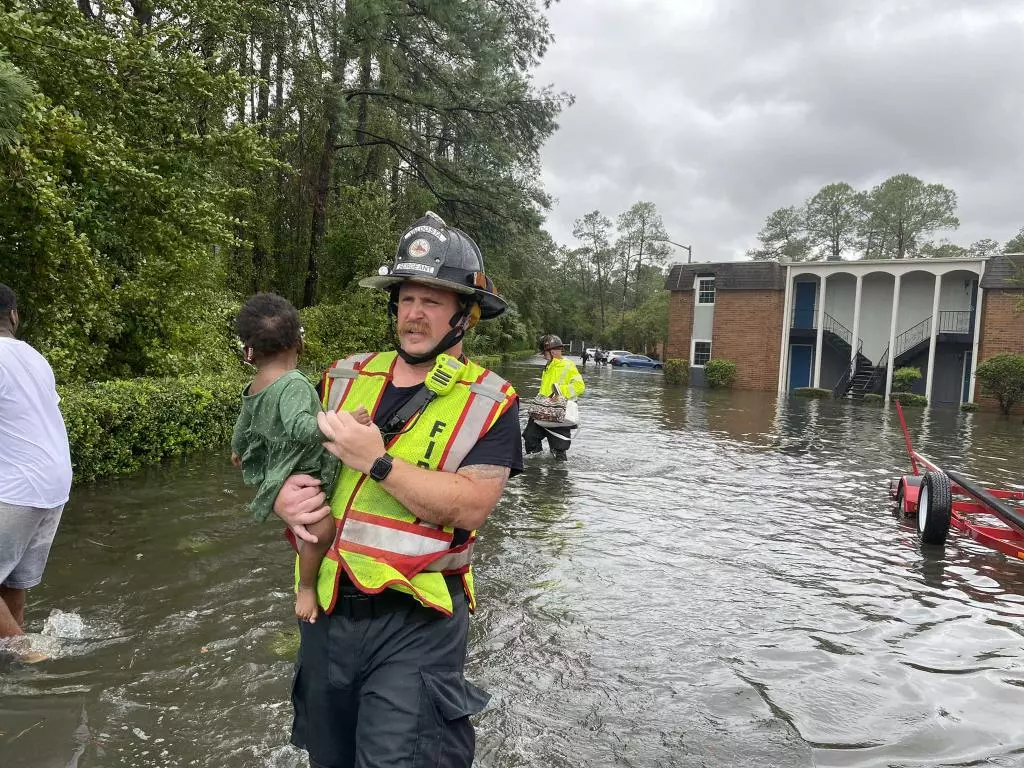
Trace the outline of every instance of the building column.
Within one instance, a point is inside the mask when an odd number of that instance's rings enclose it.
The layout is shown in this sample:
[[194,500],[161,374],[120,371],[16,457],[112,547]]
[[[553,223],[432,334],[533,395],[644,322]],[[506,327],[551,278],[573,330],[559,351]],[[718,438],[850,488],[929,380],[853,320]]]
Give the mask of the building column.
[[854,319],[853,322],[851,346],[851,365],[853,365],[856,359],[858,347],[858,342],[861,314],[863,278],[863,274],[858,274],[856,278]]
[[781,396],[786,391],[786,385],[788,365],[789,337],[791,325],[790,315],[792,311],[792,286],[791,267],[787,264],[786,271],[786,280],[785,284],[781,339],[780,358],[778,377],[778,392]]
[[971,368],[969,390],[969,398],[968,402],[974,402],[975,398],[976,378],[975,374],[978,363],[978,358],[980,335],[982,320],[982,306],[983,290],[980,285],[981,276],[979,273],[979,284],[974,312],[974,334],[972,352]]
[[926,380],[926,391],[925,396],[931,403],[935,359],[939,329],[940,296],[942,279],[942,273],[935,276],[931,322],[931,329],[929,351]]
[[884,394],[885,401],[888,402],[891,393],[892,383],[892,378],[894,370],[895,346],[896,330],[898,318],[899,299],[901,280],[901,274],[896,274],[894,278],[894,285],[891,315],[887,361],[887,367]]
[[827,276],[823,273],[820,277],[820,284],[818,302],[815,357],[813,383],[813,387],[820,388],[821,361],[823,345],[823,330],[825,298],[826,284]]

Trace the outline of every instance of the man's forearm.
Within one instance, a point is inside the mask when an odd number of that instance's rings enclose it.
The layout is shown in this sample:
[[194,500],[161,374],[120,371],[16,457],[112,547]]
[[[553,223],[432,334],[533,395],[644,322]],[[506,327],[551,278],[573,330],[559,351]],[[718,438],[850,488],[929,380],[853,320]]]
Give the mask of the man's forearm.
[[448,525],[468,530],[479,528],[491,512],[501,494],[509,474],[509,468],[485,465],[471,467],[461,470],[461,474],[428,470],[395,458],[392,470],[380,486],[414,515],[428,522],[444,526]]

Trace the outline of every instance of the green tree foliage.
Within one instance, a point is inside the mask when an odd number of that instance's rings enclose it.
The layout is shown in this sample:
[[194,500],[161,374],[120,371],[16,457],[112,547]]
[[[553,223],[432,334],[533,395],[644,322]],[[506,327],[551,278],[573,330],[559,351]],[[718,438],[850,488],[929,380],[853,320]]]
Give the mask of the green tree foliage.
[[852,249],[856,246],[858,234],[864,215],[865,202],[864,195],[845,182],[826,185],[806,202],[804,216],[807,238],[810,246],[815,249],[818,256],[830,260],[839,260],[844,252]]
[[1003,252],[1008,253],[1024,253],[1024,227],[1022,227],[1019,233],[1013,238],[1008,241],[1003,248]]
[[[101,3],[90,0],[28,0],[0,5],[0,47],[8,57],[0,72],[0,263],[25,308],[25,335],[50,358],[62,381],[223,370],[235,365],[230,319],[245,293],[274,289],[302,307],[322,303],[338,312],[333,328],[344,325],[354,281],[391,259],[400,229],[431,208],[475,236],[498,287],[524,310],[494,334],[480,332],[478,342],[518,346],[542,324],[554,249],[545,243],[539,212],[549,203],[539,183],[539,147],[555,128],[555,117],[571,98],[532,86],[531,74],[552,39],[541,8],[530,0],[437,0],[413,4],[397,0],[317,0],[299,5],[262,0]],[[338,346],[367,337],[359,331]]]
[[595,210],[574,221],[573,234],[583,245],[579,256],[592,268],[594,276],[593,283],[599,317],[598,333],[603,336],[606,330],[606,310],[611,278],[611,271],[614,259],[614,252],[610,245],[611,220],[599,211]]
[[908,174],[901,174],[889,178],[868,192],[861,192],[843,182],[826,185],[802,205],[780,208],[770,214],[758,235],[759,245],[747,253],[753,260],[776,261],[802,261],[812,259],[840,259],[849,253],[856,253],[858,258],[890,259],[915,256],[956,257],[972,255],[988,248],[992,241],[980,241],[969,248],[954,245],[945,240],[936,243],[925,239],[938,231],[958,228],[959,222],[956,213],[957,200],[955,192],[940,184],[927,184]]
[[888,179],[869,192],[865,201],[867,215],[862,226],[863,249],[865,258],[905,258],[917,254],[925,236],[938,230],[955,229],[960,225],[956,214],[957,198],[954,191],[940,184],[927,184],[910,174],[899,174]]
[[1002,354],[990,358],[977,366],[976,375],[985,393],[997,399],[1002,413],[1008,415],[1016,403],[1024,402],[1024,355]]
[[0,152],[10,151],[20,136],[17,129],[24,115],[26,107],[34,95],[32,85],[23,74],[0,55]]
[[773,211],[758,234],[759,246],[747,253],[754,261],[805,261],[811,257],[811,245],[806,231],[804,210],[791,206]]
[[[637,290],[646,265],[663,266],[669,252],[669,245],[665,242],[668,238],[661,216],[653,202],[637,202],[617,218],[617,227],[620,234],[616,245],[619,259],[618,271],[622,285],[620,313],[620,323],[628,305],[635,307],[643,292]],[[632,280],[634,281],[633,302],[629,301],[629,290]]]

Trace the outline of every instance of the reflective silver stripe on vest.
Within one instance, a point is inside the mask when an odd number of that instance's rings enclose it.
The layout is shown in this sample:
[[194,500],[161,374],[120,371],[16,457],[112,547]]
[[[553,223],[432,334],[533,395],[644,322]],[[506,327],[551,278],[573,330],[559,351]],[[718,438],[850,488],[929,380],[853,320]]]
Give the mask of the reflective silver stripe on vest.
[[335,363],[327,372],[328,379],[332,379],[327,406],[328,410],[336,411],[359,374],[356,366],[363,363],[371,357],[374,353],[363,353],[348,357]]
[[[340,536],[341,540],[385,551],[407,556],[420,556],[446,551],[450,546],[450,540],[447,541],[361,520],[347,518],[342,527]],[[434,530],[440,530],[435,526],[429,526]]]
[[[463,460],[478,441],[496,404],[504,401],[504,394],[500,399],[492,398],[489,394],[475,393],[461,426],[449,445],[447,455],[438,468],[442,471],[453,472],[457,471]],[[498,375],[488,371],[478,385],[490,393],[498,392],[508,383]]]
[[437,572],[454,570],[466,567],[471,564],[473,550],[475,546],[475,542],[469,544],[464,550],[443,555],[430,563],[430,564],[423,569],[428,572]]

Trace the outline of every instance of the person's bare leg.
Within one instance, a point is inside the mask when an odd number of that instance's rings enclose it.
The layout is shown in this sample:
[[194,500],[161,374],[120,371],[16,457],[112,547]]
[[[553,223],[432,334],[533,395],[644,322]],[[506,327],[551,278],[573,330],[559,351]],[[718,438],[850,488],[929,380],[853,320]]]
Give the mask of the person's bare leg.
[[0,586],[0,638],[23,635],[24,613],[26,598],[26,590]]
[[318,613],[316,586],[319,569],[323,558],[333,542],[336,531],[335,517],[329,515],[314,524],[307,526],[309,530],[317,539],[317,543],[302,542],[299,554],[299,584],[295,606],[296,617],[314,624]]

